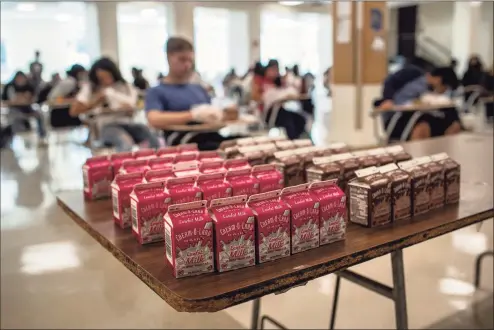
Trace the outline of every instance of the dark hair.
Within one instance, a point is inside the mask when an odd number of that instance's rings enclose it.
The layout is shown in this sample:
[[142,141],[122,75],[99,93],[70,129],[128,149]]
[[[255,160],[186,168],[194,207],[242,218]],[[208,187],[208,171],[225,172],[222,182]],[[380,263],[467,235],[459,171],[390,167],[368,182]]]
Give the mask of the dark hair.
[[180,52],[187,51],[193,51],[194,49],[192,43],[185,39],[180,37],[171,37],[167,40],[166,45],[166,52],[168,55]]
[[113,62],[110,58],[104,57],[94,62],[89,72],[89,78],[94,90],[100,84],[96,75],[96,70],[103,70],[109,72],[112,76],[115,82],[127,83],[126,82],[121,73],[118,67],[115,62]]
[[77,81],[78,79],[78,77],[79,73],[83,72],[87,71],[86,70],[83,66],[78,64],[75,64],[66,72],[67,76],[75,78]]
[[293,74],[296,76],[300,76],[299,67],[298,65],[294,65],[292,69]]
[[269,60],[269,61],[266,67],[266,68],[273,67],[278,67],[279,69],[279,63],[276,59],[273,59]]
[[15,84],[15,80],[20,76],[23,76],[27,81],[28,79],[27,75],[23,72],[21,71],[17,71],[14,75],[10,83],[13,84]]
[[256,75],[263,76],[264,74],[264,68],[261,62],[256,62],[254,67],[253,72]]
[[455,90],[459,87],[460,83],[454,71],[451,67],[438,67],[440,68],[436,68],[430,72],[430,75],[436,77],[440,77],[443,85],[447,86],[453,90]]

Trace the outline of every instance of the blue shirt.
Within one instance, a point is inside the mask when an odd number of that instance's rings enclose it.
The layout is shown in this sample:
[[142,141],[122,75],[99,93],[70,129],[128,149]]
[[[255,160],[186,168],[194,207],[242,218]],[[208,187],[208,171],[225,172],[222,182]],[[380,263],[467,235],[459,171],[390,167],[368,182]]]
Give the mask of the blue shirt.
[[210,104],[211,100],[205,89],[201,86],[197,84],[165,84],[163,83],[155,87],[149,89],[146,94],[145,103],[145,111],[154,110],[176,112],[189,111],[194,106],[202,104]]

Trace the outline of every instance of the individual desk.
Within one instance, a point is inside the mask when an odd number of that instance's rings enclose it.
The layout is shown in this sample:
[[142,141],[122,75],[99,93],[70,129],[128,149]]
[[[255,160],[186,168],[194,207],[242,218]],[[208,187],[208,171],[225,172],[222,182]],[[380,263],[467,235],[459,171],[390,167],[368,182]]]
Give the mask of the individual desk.
[[[57,197],[58,203],[69,216],[173,308],[183,312],[215,312],[254,299],[254,308],[252,318],[252,328],[257,329],[259,322],[260,298],[268,294],[281,292],[305,283],[310,280],[339,271],[363,262],[391,253],[397,253],[400,260],[402,249],[493,217],[493,137],[465,134],[458,135],[405,144],[404,148],[414,156],[428,155],[440,152],[446,152],[461,164],[461,199],[458,205],[449,206],[402,223],[397,223],[378,228],[370,229],[351,224],[348,227],[346,240],[261,265],[220,274],[216,273],[180,279],[175,279],[169,266],[165,264],[165,260],[163,243],[141,246],[137,243],[130,230],[123,230],[113,224],[111,200],[84,203],[82,191],[61,192]],[[406,307],[402,301],[400,313],[400,329],[406,328]],[[404,299],[405,289],[403,282],[399,296]],[[397,270],[403,280],[403,267]]]

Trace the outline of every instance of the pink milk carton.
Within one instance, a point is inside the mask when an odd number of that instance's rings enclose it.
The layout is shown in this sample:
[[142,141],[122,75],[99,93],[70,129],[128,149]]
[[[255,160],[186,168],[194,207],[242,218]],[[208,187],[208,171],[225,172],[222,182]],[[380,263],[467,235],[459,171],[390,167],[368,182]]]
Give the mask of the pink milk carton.
[[258,263],[262,263],[289,256],[290,254],[290,209],[284,202],[279,199],[281,190],[277,190],[266,193],[249,196],[247,204],[252,210],[256,218],[256,254]]
[[308,191],[309,184],[303,184],[301,185],[284,188],[281,193],[281,199],[289,206],[291,213],[291,253],[293,254],[319,247],[319,203]]
[[229,182],[232,188],[232,196],[236,196],[245,195],[250,196],[259,193],[259,180],[253,176],[252,176],[250,167],[249,168],[241,169],[229,170],[226,174],[225,178],[227,182]]
[[178,153],[184,153],[197,152],[199,151],[197,143],[191,143],[189,144],[184,144],[180,145],[177,147]]
[[178,154],[178,148],[176,147],[162,147],[164,148],[160,148],[156,151],[156,155],[159,157],[168,156],[176,156],[174,155]]
[[134,159],[133,154],[132,152],[121,152],[119,153],[111,154],[109,157],[113,170],[114,175],[118,174],[120,169],[122,165],[124,160],[130,160]]
[[166,259],[172,268],[174,276],[177,278],[196,275],[214,272],[213,224],[212,220],[206,207],[206,201],[198,201],[190,203],[174,205],[170,206],[167,213],[164,218],[165,236],[165,251]]
[[224,165],[224,167],[228,170],[250,169],[251,169],[251,165],[249,163],[247,158],[236,158],[238,159],[233,159],[225,160]]
[[174,162],[175,157],[173,156],[162,156],[164,157],[159,157],[151,159],[149,159],[148,164],[149,168],[152,170],[168,169],[169,168],[171,169]]
[[199,169],[200,172],[204,174],[217,173],[226,173],[227,170],[224,167],[224,161],[222,160],[219,160],[215,161],[206,161],[200,164]]
[[343,191],[337,186],[337,180],[331,180],[329,181],[315,182],[310,185],[309,190],[313,197],[319,202],[320,218],[320,245],[324,245],[345,239],[347,212],[346,201],[346,197]]
[[111,183],[113,179],[113,173],[110,161],[107,156],[98,156],[96,157],[88,158],[82,167],[84,188],[84,196],[86,200],[93,200],[110,197],[111,191]]
[[258,179],[260,184],[259,188],[259,192],[262,193],[276,190],[284,188],[284,178],[281,172],[277,170],[274,164],[268,164],[266,165],[257,165],[252,168],[252,175]]
[[176,177],[175,176],[173,172],[171,167],[166,169],[156,170],[150,170],[145,173],[143,179],[142,183],[159,182],[164,182],[170,178]]
[[214,199],[230,197],[232,196],[232,189],[230,184],[224,180],[225,176],[224,173],[212,173],[210,174],[202,174],[197,177],[197,185],[202,192],[202,199],[209,202]]
[[232,270],[255,265],[255,217],[252,210],[246,206],[248,196],[245,195],[227,198],[216,199],[211,202],[210,209],[214,225],[214,233],[216,269],[220,272]]
[[198,160],[203,162],[206,161],[206,162],[211,161],[223,161],[223,159],[220,155],[218,151],[200,151],[198,155]]
[[188,153],[185,153],[176,155],[174,161],[176,164],[181,163],[195,161],[197,160],[198,154],[197,152],[192,152]]
[[203,200],[202,199],[202,193],[199,187],[196,186],[196,176],[188,176],[190,177],[171,178],[166,181],[165,187],[168,194],[170,195],[172,204],[180,204]]
[[157,157],[154,149],[147,148],[145,149],[141,149],[134,151],[133,155],[135,159],[139,160],[142,159],[149,159]]
[[152,183],[143,183],[135,185],[133,190],[130,195],[131,203],[132,229],[134,235],[140,244],[145,244],[164,240],[163,217],[166,214],[168,207],[171,203],[171,199],[169,195],[164,189],[164,182],[154,182]]
[[196,161],[192,161],[190,162],[186,162],[172,165],[172,169],[176,177],[193,176],[198,175],[200,174],[199,167],[200,164]]
[[143,178],[143,174],[139,172],[127,174],[117,174],[111,186],[112,188],[112,200],[113,216],[114,222],[118,225],[123,229],[131,227],[131,218],[130,195],[135,185],[141,183]]
[[148,160],[146,159],[142,159],[138,160],[125,160],[120,168],[119,173],[123,174],[127,174],[137,172],[145,173],[148,169],[149,171]]

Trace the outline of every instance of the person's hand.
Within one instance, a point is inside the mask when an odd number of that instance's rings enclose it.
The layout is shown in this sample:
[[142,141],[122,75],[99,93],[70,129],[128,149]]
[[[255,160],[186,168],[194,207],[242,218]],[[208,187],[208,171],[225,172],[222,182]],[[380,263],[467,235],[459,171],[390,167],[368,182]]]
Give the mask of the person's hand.
[[216,107],[209,105],[201,105],[196,107],[191,110],[192,119],[195,121],[199,122],[208,123],[220,122],[222,120],[223,116],[223,111],[220,109]]
[[387,111],[392,110],[395,106],[392,100],[386,100],[382,102],[379,107],[379,110],[383,111]]
[[226,111],[236,111],[238,110],[238,106],[236,104],[232,104],[232,105],[227,106],[223,109]]

